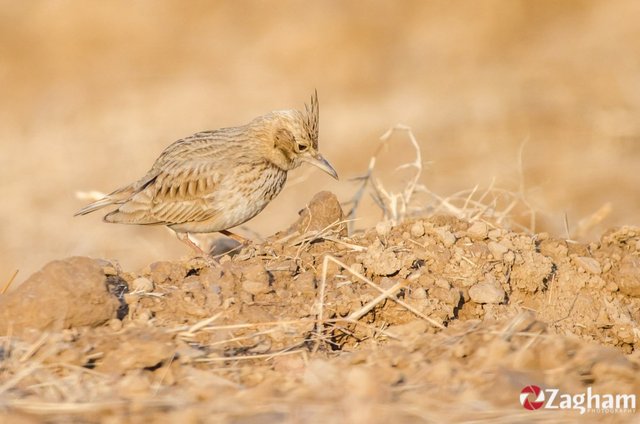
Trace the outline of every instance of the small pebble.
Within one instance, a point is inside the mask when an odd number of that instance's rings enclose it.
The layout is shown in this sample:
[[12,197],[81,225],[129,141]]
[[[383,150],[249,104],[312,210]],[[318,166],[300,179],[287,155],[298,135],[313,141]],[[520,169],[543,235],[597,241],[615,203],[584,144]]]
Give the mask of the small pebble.
[[505,254],[506,253],[507,253],[509,249],[505,246],[499,243],[492,241],[490,241],[487,246],[494,259],[498,260],[502,260]]
[[602,273],[602,268],[600,264],[596,259],[588,257],[574,257],[573,259],[575,264],[583,269],[587,272],[593,274],[598,275]]
[[315,277],[314,272],[310,271],[306,271],[296,277],[295,282],[295,289],[303,293],[315,293],[316,285],[316,281]]
[[441,288],[446,289],[450,289],[451,287],[450,283],[445,279],[443,278],[437,278],[435,281],[435,285]]
[[136,317],[136,321],[144,323],[145,322],[147,322],[152,319],[153,315],[151,311],[147,309],[143,309],[138,312]]
[[382,289],[387,290],[394,286],[396,283],[395,281],[387,277],[383,277],[379,285]]
[[153,282],[150,280],[144,277],[140,277],[135,279],[132,283],[133,292],[134,291],[149,292],[153,291],[154,287]]
[[505,293],[503,289],[487,281],[483,281],[476,284],[469,289],[469,296],[472,301],[479,304],[498,304],[503,302],[505,297]]
[[110,328],[114,331],[120,331],[118,330],[122,329],[123,325],[122,321],[116,318],[112,319],[108,322],[109,329]]
[[242,284],[242,289],[247,292],[253,295],[257,295],[267,293],[271,291],[268,281],[243,281]]
[[549,239],[550,237],[549,233],[545,232],[541,232],[536,235],[536,239],[539,241],[544,241]]
[[118,274],[116,268],[110,265],[107,266],[103,267],[103,271],[105,275],[109,276],[110,275],[116,275]]
[[512,264],[514,263],[516,258],[514,252],[510,251],[508,251],[504,256],[503,258],[504,262],[508,264]]
[[364,272],[364,268],[362,264],[360,263],[354,263],[350,265],[350,270],[355,273],[361,274],[361,276]]
[[196,293],[201,292],[204,288],[198,276],[189,276],[184,279],[182,283],[181,288],[184,293]]
[[467,235],[473,240],[477,241],[486,239],[488,236],[488,227],[486,223],[480,221],[476,221],[469,227],[467,231]]
[[419,271],[414,271],[405,278],[409,281],[416,281],[420,279],[422,273]]
[[376,231],[379,237],[386,237],[389,233],[392,227],[391,222],[387,220],[383,221],[381,221],[376,224]]
[[417,221],[412,225],[410,230],[411,236],[417,238],[422,237],[425,233],[424,225],[423,225],[422,221]]
[[138,294],[128,293],[127,293],[123,295],[125,302],[130,306],[135,304],[139,301],[140,297]]
[[488,232],[488,238],[492,240],[497,241],[502,235],[502,230],[498,229],[493,229]]
[[421,287],[419,287],[412,290],[411,289],[410,297],[413,299],[424,299],[427,297],[427,293],[425,289]]
[[454,245],[456,241],[456,236],[450,231],[443,227],[439,227],[441,228],[436,228],[435,231],[441,241],[445,247],[450,247]]

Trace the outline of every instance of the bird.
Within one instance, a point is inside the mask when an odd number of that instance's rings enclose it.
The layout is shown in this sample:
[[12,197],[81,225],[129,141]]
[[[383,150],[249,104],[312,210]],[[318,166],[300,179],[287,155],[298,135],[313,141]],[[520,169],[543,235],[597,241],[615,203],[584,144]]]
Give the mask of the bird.
[[180,239],[201,255],[206,255],[188,236],[192,233],[221,233],[242,243],[247,241],[228,230],[248,221],[262,211],[284,188],[288,172],[307,162],[338,180],[336,169],[320,154],[318,145],[319,127],[319,101],[315,90],[309,104],[304,104],[304,110],[279,110],[257,117],[245,125],[199,132],[174,142],[163,151],[146,174],[138,180],[116,190],[79,210],[74,216],[85,215],[109,206],[116,207],[106,214],[102,220],[109,223],[148,225],[163,225],[172,229]]

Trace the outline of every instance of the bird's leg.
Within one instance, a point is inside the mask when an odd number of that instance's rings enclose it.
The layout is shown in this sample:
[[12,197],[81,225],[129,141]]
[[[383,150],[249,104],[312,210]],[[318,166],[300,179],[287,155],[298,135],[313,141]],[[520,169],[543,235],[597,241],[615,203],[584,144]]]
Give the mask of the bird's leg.
[[244,258],[246,259],[254,257],[256,254],[256,246],[252,242],[252,241],[227,230],[222,230],[218,232],[229,238],[240,244],[231,250],[231,252],[235,251],[239,258]]
[[196,256],[198,256],[206,258],[209,256],[207,252],[203,251],[198,245],[189,238],[189,233],[174,232],[179,240],[184,243],[188,246],[195,252]]
[[227,230],[221,230],[220,233],[234,240],[243,245],[247,245],[249,242],[249,240],[243,237],[231,232]]
[[189,233],[185,233],[175,232],[178,239],[190,247],[194,251],[195,257],[199,259],[203,259],[208,266],[213,267],[219,267],[220,265],[218,261],[215,258],[211,257],[210,253],[206,252],[192,240],[190,240]]

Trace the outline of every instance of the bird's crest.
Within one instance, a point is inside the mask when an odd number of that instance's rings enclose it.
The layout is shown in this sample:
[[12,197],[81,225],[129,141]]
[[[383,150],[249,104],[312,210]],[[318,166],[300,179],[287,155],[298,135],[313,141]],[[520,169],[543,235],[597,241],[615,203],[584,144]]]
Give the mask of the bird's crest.
[[309,137],[313,144],[314,149],[318,149],[319,122],[319,106],[317,94],[317,89],[311,97],[310,105],[305,104],[305,108],[306,114],[304,121],[305,127],[308,133]]

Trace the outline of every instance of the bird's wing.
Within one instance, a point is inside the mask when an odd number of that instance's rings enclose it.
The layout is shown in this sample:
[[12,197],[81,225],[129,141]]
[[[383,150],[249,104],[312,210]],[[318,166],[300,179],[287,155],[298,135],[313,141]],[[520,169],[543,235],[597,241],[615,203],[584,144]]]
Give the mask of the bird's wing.
[[151,179],[115,211],[109,214],[104,218],[109,222],[140,224],[160,224],[169,225],[190,222],[198,222],[207,220],[212,218],[221,211],[215,207],[215,194],[223,175],[219,163],[201,160],[174,161],[166,163],[161,167],[155,168],[155,176]]

